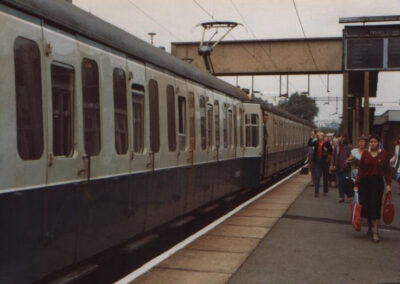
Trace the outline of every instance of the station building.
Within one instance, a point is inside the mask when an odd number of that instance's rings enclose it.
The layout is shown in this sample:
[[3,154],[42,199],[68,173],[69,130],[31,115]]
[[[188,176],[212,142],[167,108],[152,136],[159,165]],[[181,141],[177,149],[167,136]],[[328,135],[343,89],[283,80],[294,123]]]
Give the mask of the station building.
[[374,117],[373,129],[372,133],[376,133],[382,138],[382,142],[384,146],[384,148],[388,151],[390,155],[393,155],[395,143],[397,138],[400,134],[400,110],[388,110],[381,115]]

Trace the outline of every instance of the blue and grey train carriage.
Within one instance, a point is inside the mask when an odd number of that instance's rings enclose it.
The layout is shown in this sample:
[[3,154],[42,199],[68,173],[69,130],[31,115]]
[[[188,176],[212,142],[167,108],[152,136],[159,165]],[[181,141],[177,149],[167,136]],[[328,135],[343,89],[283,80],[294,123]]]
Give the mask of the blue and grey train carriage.
[[147,231],[243,188],[257,187],[270,176],[302,161],[305,155],[306,139],[312,126],[296,118],[274,109],[267,109],[270,118],[267,123],[268,138],[263,130],[262,107],[249,101],[242,91],[204,72],[64,1],[58,0],[1,0],[0,5],[0,271],[0,283],[24,283],[39,280],[51,273],[78,263]]

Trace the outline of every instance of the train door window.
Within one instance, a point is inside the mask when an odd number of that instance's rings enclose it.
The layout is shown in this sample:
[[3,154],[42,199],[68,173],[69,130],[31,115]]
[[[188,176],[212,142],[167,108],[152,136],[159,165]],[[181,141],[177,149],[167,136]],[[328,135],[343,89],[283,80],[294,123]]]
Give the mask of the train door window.
[[160,147],[159,123],[159,105],[158,84],[156,80],[150,78],[149,83],[149,103],[150,125],[150,147],[151,151],[155,153],[159,151]]
[[41,67],[40,51],[36,42],[22,37],[17,37],[14,43],[15,84],[16,88],[16,103],[17,125],[17,146],[20,157],[24,160],[32,160],[39,159],[42,155],[44,148],[43,125],[42,102]]
[[204,96],[200,96],[200,117],[201,135],[201,145],[203,150],[206,149],[207,145],[206,130],[206,112],[205,107],[206,109],[205,102],[205,98]]
[[240,147],[244,147],[243,134],[244,120],[244,115],[242,107],[240,110]]
[[234,142],[234,147],[237,147],[237,108],[235,105],[233,108],[233,132],[234,138],[233,136]]
[[169,150],[171,151],[175,151],[176,149],[176,131],[175,110],[175,93],[174,88],[172,85],[168,85],[166,90],[167,92],[167,110],[168,138],[168,142]]
[[212,142],[213,124],[213,106],[212,104],[208,104],[207,107],[207,116],[208,124],[207,135],[208,147],[211,148],[212,146]]
[[223,108],[222,116],[223,124],[223,130],[224,144],[224,148],[227,148],[228,146],[228,130],[227,113],[227,108],[226,103]]
[[128,135],[127,108],[126,85],[126,79],[124,70],[119,68],[115,68],[113,72],[113,80],[114,102],[114,114],[115,136],[115,144],[117,155],[126,154],[128,150]]
[[179,141],[178,139],[179,146],[179,150],[185,150],[186,146],[186,128],[187,130],[186,123],[186,117],[187,119],[186,112],[186,98],[179,95],[178,100],[178,114],[179,122],[178,133]]
[[101,148],[101,134],[100,111],[99,88],[99,76],[97,63],[91,59],[84,58],[82,62],[82,85],[83,105],[84,127],[84,145],[86,154],[92,156],[99,155]]
[[214,102],[214,111],[215,133],[215,144],[216,148],[219,148],[220,146],[220,118],[219,103],[216,99]]
[[194,94],[193,92],[189,92],[188,94],[188,98],[189,118],[189,128],[190,144],[190,148],[191,150],[195,150],[195,103]]
[[233,145],[233,114],[232,110],[228,110],[228,144],[231,148]]
[[135,84],[132,84],[131,89],[132,99],[133,121],[133,150],[135,153],[139,153],[143,152],[144,148],[144,91],[145,91],[143,86]]
[[246,114],[245,120],[246,138],[246,147],[256,147],[258,146],[259,134],[258,136],[259,130],[259,118],[257,114]]
[[73,151],[73,107],[74,85],[74,77],[75,73],[72,66],[57,63],[53,63],[51,66],[52,99],[53,138],[53,154],[56,156],[64,156],[68,157],[72,155]]

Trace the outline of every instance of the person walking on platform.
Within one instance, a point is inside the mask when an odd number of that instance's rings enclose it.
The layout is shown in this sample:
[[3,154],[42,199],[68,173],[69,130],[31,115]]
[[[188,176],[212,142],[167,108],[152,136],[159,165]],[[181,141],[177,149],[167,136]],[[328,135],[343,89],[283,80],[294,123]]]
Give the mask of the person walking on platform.
[[362,206],[362,217],[367,218],[369,228],[367,234],[372,234],[372,238],[374,242],[379,242],[379,236],[378,229],[381,212],[382,198],[384,190],[384,178],[386,182],[386,192],[391,191],[391,182],[392,174],[390,170],[390,164],[388,154],[385,150],[379,149],[379,137],[376,135],[371,135],[369,139],[369,150],[366,150],[362,153],[357,177],[355,184],[354,191],[359,193],[359,199]]
[[[314,161],[313,157],[314,153],[314,147],[310,146],[309,145],[308,150],[307,157],[309,165],[309,170],[311,174],[312,185],[314,186],[315,182],[315,178]],[[311,132],[311,136],[316,136],[318,130],[316,129],[315,129]]]
[[[331,187],[336,187],[337,185],[337,179],[335,170],[330,167],[329,169],[328,176],[328,186]],[[337,144],[337,139],[334,139],[334,134],[332,133],[328,133],[326,136],[326,140],[331,144],[332,148],[333,152]],[[329,159],[328,164],[330,165],[332,161],[332,159]],[[332,185],[333,184],[335,185]]]
[[358,172],[359,162],[361,158],[362,153],[367,149],[368,141],[368,139],[364,136],[360,136],[358,139],[358,148],[353,148],[351,151],[350,158],[349,156],[348,161],[349,163],[350,161],[352,170],[351,171],[351,178],[355,180],[357,176]]
[[398,194],[400,194],[400,134],[397,138],[394,155],[393,156],[390,160],[390,163],[391,165],[394,169],[394,174],[395,180],[399,183],[398,190]]
[[315,174],[315,180],[314,184],[315,188],[315,197],[319,197],[319,192],[320,180],[322,174],[323,180],[323,186],[324,196],[326,196],[328,192],[328,160],[330,155],[332,155],[332,147],[329,142],[325,142],[324,138],[324,134],[322,131],[318,131],[316,135],[314,131],[313,131],[307,145],[313,147],[314,152],[313,154],[313,158]]
[[[339,134],[338,137],[338,144],[333,151],[333,158],[331,164],[331,171],[336,171],[337,182],[339,194],[339,198],[338,202],[344,202],[344,185],[345,177],[349,175],[351,170],[350,166],[347,162],[350,156],[352,148],[348,141],[347,135]],[[350,198],[350,196],[347,197]]]

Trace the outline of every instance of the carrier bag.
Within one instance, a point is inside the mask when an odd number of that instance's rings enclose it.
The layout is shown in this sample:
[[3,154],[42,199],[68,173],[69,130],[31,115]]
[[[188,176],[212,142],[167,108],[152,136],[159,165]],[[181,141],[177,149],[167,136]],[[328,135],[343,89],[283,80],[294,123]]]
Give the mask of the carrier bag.
[[344,180],[343,189],[345,195],[346,193],[347,197],[353,197],[355,193],[354,192],[353,187],[354,189],[354,182],[352,178],[348,176],[346,176]]
[[359,204],[359,199],[358,192],[355,192],[354,196],[353,201],[350,206],[351,214],[351,220],[353,227],[356,231],[360,231],[361,230],[362,218],[361,219],[362,206],[363,205]]
[[307,175],[309,171],[308,165],[306,166],[302,168],[301,167],[300,174],[303,175]]
[[390,191],[387,191],[385,195],[383,210],[383,220],[385,224],[391,224],[394,218],[394,206],[392,202],[392,196]]

